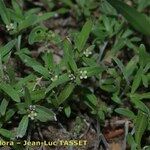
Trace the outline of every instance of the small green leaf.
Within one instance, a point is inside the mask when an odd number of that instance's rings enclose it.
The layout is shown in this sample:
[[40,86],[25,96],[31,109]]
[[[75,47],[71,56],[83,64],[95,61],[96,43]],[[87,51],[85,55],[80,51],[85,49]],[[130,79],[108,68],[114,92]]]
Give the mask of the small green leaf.
[[5,117],[5,121],[9,121],[14,114],[15,114],[15,110],[14,109],[10,109],[6,112]]
[[148,77],[147,76],[143,74],[142,76],[142,80],[144,87],[148,88],[149,80],[148,82]]
[[42,76],[43,74],[43,78],[44,76],[47,80],[50,76],[48,69],[44,67],[41,65],[32,65],[31,67],[37,72],[41,74]]
[[144,44],[141,44],[138,50],[139,50],[139,62],[142,67],[145,67],[150,61],[150,54],[147,52]]
[[37,102],[44,99],[45,97],[45,89],[38,89],[40,90],[35,90],[30,92],[31,96],[31,100],[35,102]]
[[115,111],[116,112],[121,115],[125,116],[133,120],[135,119],[135,116],[133,112],[128,109],[122,108],[119,108],[115,109]]
[[45,28],[44,28],[40,26],[37,26],[39,27],[35,27],[30,33],[29,36],[28,41],[30,45],[34,44],[35,42],[39,42],[43,41],[46,37],[46,32]]
[[22,138],[26,133],[28,126],[29,120],[28,116],[24,116],[20,122],[18,127],[17,130],[16,137],[18,138]]
[[43,59],[45,63],[45,67],[50,70],[51,68],[53,71],[54,65],[53,54],[51,52],[47,52],[47,54],[46,52],[42,58]]
[[134,78],[131,88],[131,93],[133,93],[137,90],[140,85],[142,79],[143,69],[144,68],[140,68],[137,72]]
[[98,105],[97,97],[93,94],[89,92],[84,94],[86,95],[85,96],[87,100],[85,100],[89,102],[88,103],[94,107],[97,107]]
[[0,56],[0,78],[2,79],[4,77],[4,73],[2,60],[1,53]]
[[127,78],[129,78],[132,74],[136,68],[138,61],[138,57],[136,56],[134,56],[128,63],[125,67],[123,71],[124,72],[124,76]]
[[10,23],[10,17],[9,17],[7,9],[3,0],[0,0],[0,15],[3,21],[6,25],[9,25]]
[[2,90],[12,98],[12,100],[14,100],[16,102],[20,102],[20,98],[16,90],[10,85],[3,82],[1,82],[0,85],[0,89]]
[[124,73],[125,68],[123,64],[117,57],[113,57],[113,59],[123,74],[125,79],[128,84],[129,82],[128,78],[125,73],[125,71]]
[[122,104],[121,98],[116,94],[118,93],[114,93],[112,97],[111,98],[112,100],[118,104]]
[[148,123],[148,116],[144,113],[140,111],[139,110],[135,125],[135,140],[138,146],[138,149],[140,150],[141,148],[141,140],[144,133],[147,127]]
[[19,23],[18,27],[18,31],[20,31],[29,27],[33,25],[34,25],[37,20],[38,16],[37,18],[37,15],[34,14],[34,15],[27,16],[25,19],[20,22]]
[[81,52],[83,49],[85,45],[90,33],[92,29],[93,24],[91,20],[88,20],[84,25],[75,42],[75,44],[79,52]]
[[49,12],[45,13],[41,15],[37,16],[37,18],[35,22],[35,23],[39,23],[44,21],[55,16],[56,13],[54,12]]
[[30,93],[28,88],[26,86],[24,89],[25,94],[24,98],[25,96],[25,102],[27,106],[31,105],[32,102]]
[[104,121],[105,120],[105,116],[103,111],[100,109],[99,109],[97,113],[98,117],[101,122],[101,120]]
[[14,133],[13,132],[6,129],[0,128],[0,134],[5,137],[9,139],[13,139],[14,137]]
[[135,98],[136,99],[137,97],[138,100],[149,99],[150,99],[150,92],[146,92],[148,93],[142,93],[138,94],[138,93],[131,94],[131,98]]
[[127,136],[127,141],[130,146],[131,146],[131,150],[137,150],[137,145],[132,135],[129,133]]
[[36,105],[37,118],[36,116],[36,118],[42,122],[52,121],[56,120],[56,116],[51,109],[49,109],[43,106]]
[[148,107],[140,100],[139,99],[138,97],[132,97],[131,95],[131,100],[135,105],[138,109],[147,114],[150,115],[150,111]]
[[65,40],[64,43],[64,58],[67,64],[67,66],[68,64],[72,71],[73,70],[75,73],[77,70],[77,65],[75,61],[74,56],[73,49],[70,41],[69,40]]
[[14,9],[16,14],[20,16],[22,16],[22,12],[21,8],[19,4],[19,1],[15,0],[10,1],[12,2],[13,9]]
[[5,45],[6,46],[0,47],[0,50],[2,59],[3,61],[3,57],[4,57],[9,54],[9,53],[15,45],[16,44],[16,40],[13,40],[9,42]]
[[68,107],[65,107],[64,111],[67,117],[69,118],[71,113],[71,110],[70,106],[66,106]]
[[58,101],[57,99],[58,106],[64,102],[70,95],[72,92],[74,88],[74,84],[71,83],[69,84],[65,87],[64,88],[61,92],[59,96],[58,97]]
[[0,112],[2,116],[4,116],[6,112],[6,109],[8,105],[9,101],[6,100],[6,99],[2,99],[4,100],[1,102],[0,108]]
[[65,74],[64,74],[60,76],[59,77],[56,81],[52,82],[53,83],[49,86],[47,88],[45,93],[47,93],[53,89],[54,88],[61,84],[62,84],[70,80],[70,79],[67,73]]

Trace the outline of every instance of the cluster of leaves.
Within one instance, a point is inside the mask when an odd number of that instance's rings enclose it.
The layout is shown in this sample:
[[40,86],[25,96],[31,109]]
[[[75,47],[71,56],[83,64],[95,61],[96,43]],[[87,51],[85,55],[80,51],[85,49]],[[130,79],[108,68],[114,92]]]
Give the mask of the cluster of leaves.
[[[76,3],[70,0],[62,0],[62,7],[55,11],[54,10],[56,2],[46,0],[42,3],[48,7],[49,12],[43,12],[38,7],[23,11],[23,1],[11,0],[11,7],[7,7],[3,0],[0,3],[1,26],[9,38],[8,43],[0,47],[0,94],[1,98],[0,105],[0,134],[5,138],[16,140],[27,135],[27,131],[31,128],[30,123],[40,122],[57,121],[57,117],[62,110],[61,115],[65,115],[69,118],[76,110],[75,106],[80,109],[84,105],[88,114],[104,124],[106,118],[110,116],[115,112],[128,118],[134,125],[133,130],[126,135],[127,140],[132,149],[142,149],[141,141],[142,137],[146,131],[150,132],[150,113],[148,99],[150,99],[150,93],[148,89],[150,82],[150,55],[142,42],[142,36],[137,36],[135,30],[129,26],[126,26],[126,20],[118,17],[117,10],[123,15],[136,30],[147,36],[150,36],[149,24],[150,26],[149,18],[119,0],[111,0],[99,2],[90,0],[76,1]],[[55,18],[58,14],[62,15],[68,13],[70,9],[76,10],[77,20],[84,16],[87,20],[80,31],[71,31],[68,36],[64,38],[49,29],[44,25],[44,21],[51,18]],[[58,62],[54,59],[54,50],[51,49],[54,44],[63,54]],[[141,11],[150,4],[139,0],[138,3],[136,2],[138,10]],[[32,47],[42,47],[42,50],[37,50],[38,57],[33,57]],[[97,9],[103,14],[98,18],[91,14]],[[6,129],[7,124],[14,124],[11,130]],[[100,97],[101,93],[107,93],[107,98]],[[13,121],[20,121],[16,126]],[[17,127],[15,131],[13,129]]]

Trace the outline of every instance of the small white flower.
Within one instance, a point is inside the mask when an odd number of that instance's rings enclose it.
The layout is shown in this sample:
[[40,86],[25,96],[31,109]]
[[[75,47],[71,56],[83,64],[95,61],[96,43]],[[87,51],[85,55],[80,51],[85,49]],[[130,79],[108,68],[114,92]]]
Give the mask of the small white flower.
[[54,120],[57,121],[57,118],[54,114]]
[[15,28],[14,24],[12,23],[8,24],[10,25],[6,25],[7,32],[8,31],[16,29]]
[[55,75],[55,76],[51,78],[52,83],[53,82],[57,80],[58,79],[58,75]]
[[90,51],[84,51],[83,54],[87,57],[88,57],[93,53]]
[[85,69],[84,71],[80,71],[80,79],[87,79],[87,71]]
[[73,74],[69,74],[70,81],[71,80],[75,80],[75,76]]
[[37,115],[36,110],[36,106],[34,105],[29,105],[28,110],[27,110],[29,114],[28,113],[28,117],[32,120],[34,120]]
[[35,111],[36,107],[35,105],[30,105],[29,108],[30,111]]
[[31,111],[29,115],[28,113],[28,117],[32,120],[34,120],[37,115],[38,114],[34,111]]
[[92,45],[86,49],[83,53],[86,57],[88,57],[92,54],[92,50],[93,50],[95,46],[93,45]]
[[55,13],[54,16],[55,17],[57,18],[59,16],[58,13]]

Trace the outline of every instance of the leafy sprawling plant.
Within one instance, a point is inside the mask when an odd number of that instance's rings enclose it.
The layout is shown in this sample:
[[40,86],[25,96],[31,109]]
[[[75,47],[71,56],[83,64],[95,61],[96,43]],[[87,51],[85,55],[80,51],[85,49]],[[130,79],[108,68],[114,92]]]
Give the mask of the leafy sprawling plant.
[[[7,42],[3,42],[0,49],[0,133],[3,139],[11,139],[15,141],[27,137],[29,133],[37,123],[44,123],[59,120],[60,114],[64,117],[71,117],[73,113],[82,110],[83,105],[87,114],[100,122],[103,126],[106,118],[114,115],[114,113],[126,118],[131,122],[133,126],[131,130],[127,131],[125,138],[132,150],[145,148],[149,148],[147,142],[144,146],[142,140],[144,133],[150,132],[150,112],[148,99],[150,99],[149,85],[150,81],[150,55],[146,49],[147,43],[144,43],[142,36],[137,36],[136,32],[129,26],[123,18],[118,18],[117,10],[128,20],[135,29],[147,36],[150,35],[149,25],[150,25],[148,17],[140,13],[126,4],[118,0],[96,1],[82,1],[63,0],[59,9],[56,9],[57,2],[51,0],[50,6],[48,1],[44,1],[42,6],[47,8],[42,10],[39,8],[23,9],[24,1],[11,0],[11,4],[7,5],[1,0],[0,3],[1,26],[2,30],[6,35]],[[76,11],[76,22],[81,21],[82,16],[86,20],[80,29],[69,31],[67,36],[63,37],[58,33],[53,30],[48,28],[43,22],[49,19],[53,20],[60,15],[68,14],[70,9]],[[139,1],[137,5],[138,10],[142,10],[149,5]],[[102,14],[97,17],[93,14],[96,10]],[[9,124],[11,126],[9,130],[7,128]],[[14,150],[19,147],[14,146]],[[44,13],[43,10],[49,10]]]

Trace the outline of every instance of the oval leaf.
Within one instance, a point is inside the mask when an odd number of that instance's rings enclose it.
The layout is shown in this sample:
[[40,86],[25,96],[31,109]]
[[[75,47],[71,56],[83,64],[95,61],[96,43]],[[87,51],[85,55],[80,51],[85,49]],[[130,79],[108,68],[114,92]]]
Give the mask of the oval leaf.
[[18,128],[17,129],[17,133],[16,137],[21,138],[26,134],[27,129],[29,121],[29,120],[28,116],[24,116],[19,124]]
[[12,98],[12,100],[14,100],[16,102],[20,102],[20,98],[16,90],[10,85],[3,82],[1,82],[0,85],[0,89],[2,90]]

